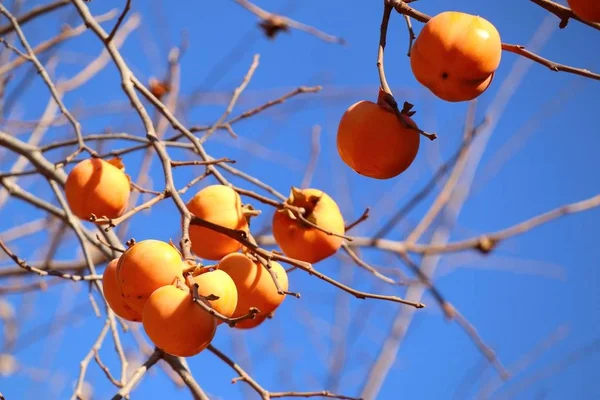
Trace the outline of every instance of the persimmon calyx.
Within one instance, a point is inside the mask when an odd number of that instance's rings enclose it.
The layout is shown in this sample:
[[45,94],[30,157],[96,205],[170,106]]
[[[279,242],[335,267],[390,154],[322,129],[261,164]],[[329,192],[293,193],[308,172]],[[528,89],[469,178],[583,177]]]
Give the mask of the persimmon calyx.
[[251,204],[246,204],[242,205],[242,213],[246,218],[248,221],[253,217],[260,215],[263,211],[254,208]]
[[115,157],[108,160],[105,160],[105,161],[114,166],[120,170],[124,172],[125,170],[125,165],[123,162],[121,157]]
[[308,219],[311,215],[321,199],[321,196],[309,195],[308,196],[300,189],[292,186],[290,195],[287,201],[288,204],[298,208],[305,209],[302,216]]
[[182,281],[178,277],[173,280],[172,285],[181,290],[185,291],[186,293],[190,293],[190,288]]
[[395,114],[398,110],[398,106],[397,102],[392,94],[387,92],[381,87],[379,87],[378,97],[376,103],[387,111]]

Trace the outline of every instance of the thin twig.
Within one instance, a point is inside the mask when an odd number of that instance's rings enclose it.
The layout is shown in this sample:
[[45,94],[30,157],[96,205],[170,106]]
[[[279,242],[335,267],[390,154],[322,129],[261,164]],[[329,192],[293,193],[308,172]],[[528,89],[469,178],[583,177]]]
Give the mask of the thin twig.
[[83,387],[85,380],[87,369],[90,363],[94,356],[101,347],[103,343],[105,337],[109,330],[109,324],[107,319],[101,331],[96,340],[87,354],[84,358],[80,363],[80,371],[78,379],[75,388],[75,390],[71,398],[73,400],[83,400]]
[[[41,6],[36,7],[31,10],[27,13],[20,16],[16,19],[18,25],[23,25],[32,20],[38,17],[63,7],[70,3],[70,0],[58,0],[56,2]],[[15,25],[11,23],[7,25],[0,28],[0,35],[5,35],[11,32],[15,29]]]
[[46,70],[36,56],[28,42],[17,20],[4,5],[0,2],[0,13],[4,14],[11,22],[18,37],[21,43],[26,50],[31,62],[34,64],[38,72],[42,78],[62,113],[69,121],[73,127],[77,138],[79,147],[77,151],[67,158],[68,159],[73,158],[82,151],[86,151],[93,156],[97,155],[95,151],[90,148],[84,143],[81,130],[81,126],[65,106],[55,86],[52,82]]
[[42,270],[38,268],[30,266],[26,261],[21,259],[9,249],[4,242],[5,241],[0,240],[0,249],[2,249],[6,255],[10,257],[18,266],[24,270],[34,273],[40,276],[53,276],[76,282],[83,281],[95,281],[101,279],[101,276],[94,273],[89,275],[73,275],[68,273],[52,270]]
[[156,348],[146,361],[138,368],[135,371],[128,382],[121,388],[116,395],[112,397],[112,400],[121,400],[127,398],[132,391],[145,375],[151,367],[157,363],[163,356],[163,352],[160,349]]
[[220,117],[206,132],[200,140],[201,143],[205,142],[215,131],[219,125],[221,125],[228,117],[231,113],[239,97],[248,85],[257,68],[259,64],[259,54],[255,54],[253,58],[252,62],[248,70],[241,83],[234,91],[228,105],[226,109]]
[[407,29],[409,34],[409,41],[407,55],[410,58],[411,54],[413,43],[416,38],[416,36],[412,27],[411,18],[407,15],[403,15],[404,18],[407,25]]
[[559,27],[562,29],[566,27],[570,19],[574,19],[595,29],[600,30],[600,23],[595,22],[587,21],[579,17],[569,8],[557,3],[553,2],[549,0],[529,0],[541,7],[557,16],[561,21]]
[[131,4],[131,0],[126,0],[126,3],[124,8],[122,12],[119,16],[117,21],[115,25],[111,31],[106,39],[106,42],[110,42],[112,40],[124,19],[126,15],[130,9]]
[[532,52],[528,51],[525,47],[521,45],[508,44],[502,43],[502,50],[519,55],[545,66],[555,72],[565,72],[589,78],[596,80],[600,80],[600,74],[592,72],[586,69],[572,67],[567,65],[560,64],[542,57]]
[[177,373],[184,383],[189,389],[192,395],[195,400],[209,400],[208,396],[205,393],[199,385],[194,378],[187,365],[185,358],[177,357],[165,353],[163,356],[163,360]]

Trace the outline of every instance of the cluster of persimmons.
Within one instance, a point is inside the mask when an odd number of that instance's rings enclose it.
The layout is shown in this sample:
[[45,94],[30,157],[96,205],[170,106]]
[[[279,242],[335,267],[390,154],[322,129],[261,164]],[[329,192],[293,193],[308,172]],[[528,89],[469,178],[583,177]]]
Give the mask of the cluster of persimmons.
[[[189,230],[192,251],[200,259],[215,261],[214,265],[202,265],[188,259],[184,260],[181,253],[172,243],[152,239],[128,242],[128,248],[117,258],[109,262],[103,274],[103,291],[107,303],[118,316],[128,321],[141,322],[147,335],[157,347],[170,354],[187,357],[199,353],[211,342],[224,318],[237,319],[234,328],[247,329],[255,327],[271,316],[285,298],[289,283],[286,271],[278,262],[259,258],[238,240],[222,232],[192,223]],[[275,212],[272,221],[273,234],[282,252],[287,256],[304,262],[316,263],[332,255],[340,248],[345,228],[344,221],[336,202],[325,193],[316,189],[292,189],[290,196]],[[99,222],[119,218],[127,210],[130,193],[130,182],[119,159],[105,160],[98,158],[91,158],[79,162],[69,173],[65,186],[66,197],[73,214],[82,220]],[[188,201],[187,208],[194,216],[229,230],[249,232],[249,218],[257,212],[251,207],[243,204],[238,193],[227,185],[210,185],[203,188]],[[209,307],[203,307],[195,302],[203,302]]]
[[[108,263],[103,276],[103,290],[107,303],[118,316],[129,321],[142,322],[145,332],[155,345],[168,353],[179,356],[191,356],[199,353],[211,342],[223,320],[240,318],[233,327],[244,329],[256,327],[269,318],[285,299],[289,284],[286,270],[277,262],[259,257],[233,235],[193,223],[188,229],[192,252],[200,259],[214,261],[214,265],[203,265],[182,257],[180,252],[171,242],[149,239],[138,242],[130,241],[122,255]],[[490,85],[501,60],[502,46],[499,33],[493,24],[481,17],[449,10],[434,16],[422,28],[411,49],[410,64],[414,77],[440,99],[450,102],[470,101],[481,95]],[[349,106],[340,120],[337,135],[337,147],[342,160],[357,173],[374,179],[389,179],[402,173],[412,164],[418,152],[421,132],[410,116],[414,113],[393,108],[381,91],[377,103],[364,100]],[[277,207],[272,220],[273,235],[283,254],[296,260],[315,263],[331,256],[341,247],[345,226],[339,207],[331,197],[320,190],[292,188],[289,198]],[[70,172],[65,187],[68,204],[73,214],[86,221],[106,222],[123,216],[128,206],[131,184],[120,159],[106,160],[91,158],[79,162]],[[230,231],[250,232],[249,219],[258,212],[242,202],[238,193],[227,185],[209,185],[197,192],[186,205],[192,215]],[[573,12],[582,19],[600,23],[600,1],[568,0]]]
[[[482,17],[455,11],[447,11],[436,15],[425,24],[415,40],[410,53],[410,65],[414,76],[418,82],[427,88],[437,97],[448,102],[460,102],[472,100],[481,95],[490,85],[501,60],[502,46],[499,32],[493,24]],[[358,174],[375,179],[390,179],[404,172],[415,160],[420,144],[420,131],[408,113],[396,112],[387,105],[384,97],[380,97],[376,103],[364,100],[351,105],[344,113],[339,124],[337,136],[337,147],[342,160]],[[600,23],[600,1],[584,0],[567,0],[574,14],[583,20]]]

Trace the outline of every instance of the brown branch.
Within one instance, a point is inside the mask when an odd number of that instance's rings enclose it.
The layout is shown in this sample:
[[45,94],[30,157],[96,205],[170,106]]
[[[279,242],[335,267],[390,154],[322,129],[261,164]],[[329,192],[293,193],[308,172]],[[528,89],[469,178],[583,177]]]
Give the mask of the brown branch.
[[477,237],[449,243],[444,245],[410,245],[406,247],[408,251],[424,254],[430,254],[454,252],[475,249],[488,254],[499,242],[518,235],[525,233],[534,228],[556,219],[567,215],[586,211],[600,206],[600,194],[585,200],[562,206],[502,230]]
[[119,16],[117,21],[115,25],[111,31],[106,39],[106,42],[110,42],[114,37],[116,33],[123,21],[126,15],[130,9],[131,4],[131,0],[126,0],[126,3],[124,8],[122,12]]
[[[16,19],[18,25],[23,25],[32,20],[38,17],[63,7],[70,3],[70,0],[57,0],[59,1],[45,5],[36,7],[31,10],[27,13],[20,16]],[[11,32],[15,30],[15,25],[11,23],[6,25],[7,26],[0,27],[0,35],[4,35]]]
[[175,161],[171,160],[171,167],[188,166],[202,166],[218,164],[223,163],[229,163],[234,164],[237,162],[234,160],[232,160],[226,157],[222,157],[222,158],[203,161],[198,160],[184,161]]
[[322,90],[322,86],[314,86],[310,87],[302,86],[274,100],[271,100],[261,105],[250,110],[246,111],[239,115],[227,121],[227,124],[231,125],[239,121],[253,116],[259,113],[276,105],[282,104],[287,100],[300,94],[309,93],[316,93]]
[[[191,242],[189,238],[189,223],[191,216],[185,204],[176,190],[171,169],[169,156],[164,145],[158,137],[151,118],[135,91],[137,89],[160,110],[163,115],[178,129],[188,137],[194,144],[196,149],[204,160],[211,159],[198,141],[172,114],[134,75],[127,65],[113,42],[106,42],[107,34],[104,30],[93,18],[88,8],[82,0],[72,0],[80,15],[98,37],[105,45],[121,75],[122,87],[141,120],[146,131],[146,136],[151,143],[161,160],[165,181],[165,190],[170,194],[172,199],[182,216],[182,236],[181,245],[183,254],[186,259],[193,259],[191,252]],[[212,165],[207,166],[217,178],[221,177],[220,173]]]
[[240,366],[230,358],[211,344],[206,348],[233,369],[238,374],[239,375],[232,380],[232,384],[241,381],[246,383],[264,400],[268,400],[272,398],[278,398],[291,397],[300,398],[321,397],[345,400],[363,400],[360,398],[350,397],[333,393],[326,391],[302,392],[269,392],[264,388],[255,380]]
[[163,360],[173,369],[182,380],[189,389],[192,395],[195,400],[209,400],[208,396],[207,396],[203,390],[199,385],[194,378],[187,365],[185,358],[178,357],[170,355],[165,353],[163,356]]
[[97,364],[104,373],[111,383],[117,387],[122,387],[123,385],[122,383],[113,377],[108,367],[101,361],[98,350],[97,349],[93,349],[94,353],[94,360],[95,360]]
[[151,208],[154,205],[163,200],[167,198],[166,191],[155,196],[146,202],[135,207],[129,210],[125,213],[119,217],[114,219],[107,218],[106,216],[96,217],[94,218],[94,222],[101,224],[107,224],[108,226],[104,228],[106,232],[112,228],[116,227],[124,221],[127,220],[140,211]]
[[127,398],[132,391],[135,387],[143,378],[150,368],[158,362],[164,355],[164,354],[160,349],[156,348],[146,361],[138,368],[136,370],[127,383],[121,388],[116,395],[112,397],[112,400],[121,400]]
[[0,11],[6,18],[10,20],[19,39],[23,47],[26,49],[29,59],[35,66],[42,79],[45,83],[63,115],[67,118],[73,127],[77,138],[79,147],[77,151],[67,158],[67,160],[73,158],[82,151],[86,151],[93,156],[97,155],[95,151],[88,147],[83,140],[81,130],[81,126],[79,123],[68,110],[63,103],[55,85],[52,82],[46,70],[36,56],[28,42],[20,26],[18,21],[2,3],[0,3]]
[[600,80],[600,74],[592,72],[586,69],[572,67],[567,65],[559,64],[553,61],[549,60],[527,50],[524,46],[511,44],[502,43],[502,50],[519,55],[535,62],[545,66],[555,72],[565,72],[589,78],[596,80]]
[[107,319],[101,331],[96,340],[87,354],[84,358],[80,363],[80,371],[78,379],[75,388],[74,392],[71,398],[73,400],[83,400],[83,387],[85,380],[87,369],[90,363],[94,356],[101,347],[106,336],[109,330],[109,324]]
[[382,90],[386,93],[393,96],[392,92],[390,88],[385,75],[384,64],[384,53],[386,44],[387,32],[390,18],[393,7],[389,2],[385,2],[382,20],[380,28],[380,34],[378,51],[377,60],[377,66],[379,75],[380,83]]
[[352,397],[334,393],[327,391],[301,392],[296,392],[290,391],[288,392],[269,392],[270,398],[286,398],[284,397],[293,398],[308,398],[317,397],[337,399],[344,400],[364,400],[360,397]]
[[358,219],[352,222],[345,226],[345,232],[347,232],[368,219],[370,215],[370,207],[367,207],[365,210]]
[[582,23],[598,30],[600,30],[600,23],[588,21],[584,20],[579,17],[569,8],[557,3],[553,2],[549,0],[529,0],[551,13],[557,16],[561,21],[559,26],[562,30],[566,27],[570,19],[574,19]]
[[220,117],[206,132],[200,140],[201,143],[205,142],[215,131],[228,117],[231,113],[239,97],[248,85],[257,68],[259,64],[259,54],[255,54],[252,62],[248,70],[241,83],[234,91],[228,105],[226,109]]
[[407,15],[403,15],[404,18],[406,23],[409,36],[409,41],[407,55],[409,58],[411,55],[413,43],[416,38],[416,36],[413,29],[411,20],[409,16]]
[[299,268],[310,274],[347,292],[360,299],[365,299],[369,298],[395,302],[411,306],[417,308],[424,308],[425,304],[418,302],[411,302],[396,296],[390,296],[370,293],[354,289],[318,271],[309,263],[264,250],[250,240],[245,232],[226,228],[194,216],[191,221],[191,224],[201,226],[218,232],[237,240],[254,253],[268,260],[274,260],[283,262]]
[[389,284],[403,286],[407,284],[402,281],[397,281],[383,274],[378,271],[373,267],[361,259],[351,247],[349,244],[344,242],[342,245],[342,248],[351,259],[359,266],[371,273],[377,278]]
[[9,257],[22,269],[29,272],[34,273],[40,276],[53,276],[69,280],[76,282],[83,281],[94,281],[101,280],[101,276],[94,273],[85,276],[79,275],[73,275],[71,274],[53,270],[42,270],[38,268],[30,266],[25,260],[21,259],[9,249],[4,242],[0,239],[0,247],[8,257]]
[[260,397],[264,400],[269,400],[269,392],[266,390],[257,382],[242,368],[230,358],[215,347],[211,344],[206,348],[233,369],[239,376],[233,379],[232,382],[233,383],[240,381],[246,382],[251,388],[255,390]]
[[[74,28],[67,26],[62,28],[60,33],[56,36],[46,41],[41,43],[32,49],[34,54],[38,55],[69,39],[80,35],[87,30],[87,28],[84,23]],[[12,61],[0,66],[0,76],[4,75],[28,61],[26,58],[14,58]],[[104,22],[114,18],[116,14],[116,10],[112,10],[107,13],[94,18],[99,22]]]
[[511,375],[498,358],[494,350],[486,344],[475,328],[462,314],[452,307],[454,318],[458,324],[469,337],[478,349],[485,357],[488,361],[498,372],[502,380],[505,381],[509,379]]

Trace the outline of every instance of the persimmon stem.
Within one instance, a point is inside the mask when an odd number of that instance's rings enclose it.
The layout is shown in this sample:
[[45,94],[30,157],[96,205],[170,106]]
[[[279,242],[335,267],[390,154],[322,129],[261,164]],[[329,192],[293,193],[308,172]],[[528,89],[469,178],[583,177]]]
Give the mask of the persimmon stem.
[[[380,82],[380,87],[378,97],[377,104],[395,113],[403,125],[408,128],[416,130],[422,135],[426,137],[430,140],[435,140],[438,136],[434,133],[428,133],[408,123],[404,119],[387,81],[384,68],[384,52],[386,44],[387,32],[391,13],[395,6],[395,2],[387,0],[384,0],[384,8],[380,31],[380,35],[377,60],[377,66]],[[412,27],[410,24],[410,20],[406,19],[411,31],[412,31]],[[412,46],[412,35],[411,37],[411,48]]]
[[392,92],[387,82],[384,69],[384,52],[386,44],[387,32],[389,21],[393,7],[387,0],[384,0],[384,8],[380,31],[380,35],[378,51],[377,64],[381,86],[384,91],[392,96]]

